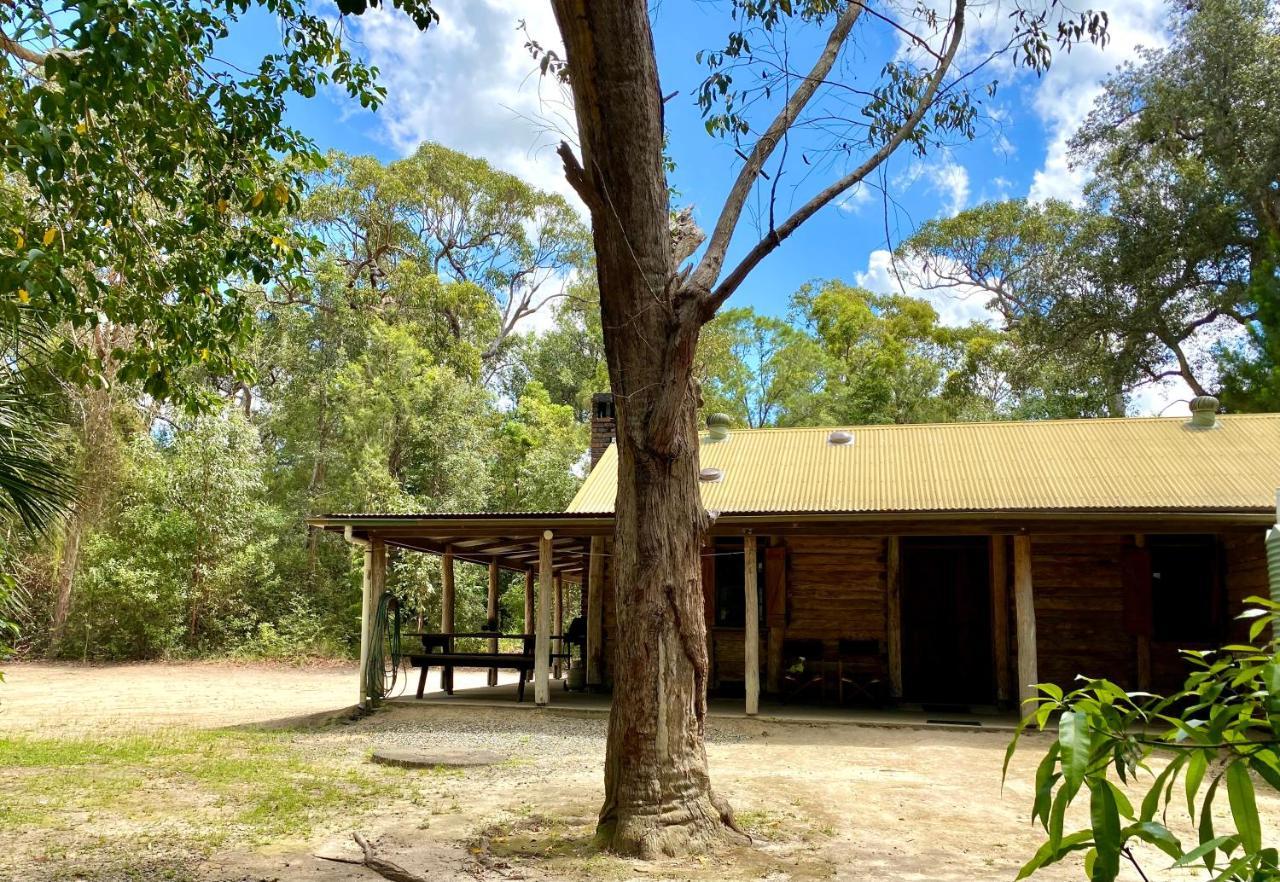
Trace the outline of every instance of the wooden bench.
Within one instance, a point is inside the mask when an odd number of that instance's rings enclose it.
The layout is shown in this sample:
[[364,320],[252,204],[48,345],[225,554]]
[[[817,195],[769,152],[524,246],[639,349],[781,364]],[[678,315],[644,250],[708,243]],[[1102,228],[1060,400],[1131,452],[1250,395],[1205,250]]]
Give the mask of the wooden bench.
[[450,675],[454,667],[495,668],[520,672],[517,690],[517,702],[523,702],[527,673],[534,669],[535,661],[532,654],[514,653],[490,653],[431,652],[410,656],[410,664],[422,669],[417,690],[417,698],[423,698],[429,667],[440,667],[442,674],[442,680],[447,694],[453,695],[452,677],[445,675],[446,670]]
[[[420,637],[423,647],[423,653],[409,655],[410,665],[422,668],[417,691],[417,698],[423,698],[427,676],[431,667],[440,667],[444,691],[451,696],[454,692],[452,672],[455,667],[467,667],[512,670],[518,671],[517,702],[523,702],[526,683],[535,666],[534,646],[536,641],[533,635],[506,635],[493,632],[447,634],[435,633],[417,633],[406,635]],[[454,641],[460,638],[521,640],[522,652],[460,652],[455,650]]]

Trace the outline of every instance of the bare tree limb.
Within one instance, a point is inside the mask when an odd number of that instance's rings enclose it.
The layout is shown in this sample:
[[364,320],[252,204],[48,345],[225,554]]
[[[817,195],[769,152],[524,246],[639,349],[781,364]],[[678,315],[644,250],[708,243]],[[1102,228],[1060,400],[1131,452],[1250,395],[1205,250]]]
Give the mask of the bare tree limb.
[[46,58],[44,54],[38,53],[22,45],[0,32],[0,51],[27,63],[38,67],[44,65]]
[[953,19],[954,27],[947,48],[917,106],[889,140],[856,169],[816,194],[775,229],[771,229],[748,253],[736,267],[712,290],[703,295],[700,313],[703,321],[709,320],[723,303],[741,284],[752,270],[808,219],[844,192],[861,181],[884,162],[914,131],[929,109],[955,59],[963,33],[967,0],[957,0]]
[[746,200],[765,164],[787,132],[813,97],[838,59],[840,50],[863,10],[861,3],[850,3],[840,14],[814,66],[755,144],[732,187],[710,236],[706,252],[691,276],[693,287],[708,291],[719,277],[730,241],[737,226]]
[[569,144],[562,140],[557,149],[557,153],[561,158],[566,179],[584,202],[593,213],[600,204],[599,198],[595,188]]
[[391,882],[428,882],[426,877],[409,871],[397,864],[379,857],[367,839],[358,832],[353,832],[353,838],[363,851],[363,860],[342,857],[316,856],[329,861],[362,865],[384,877]]

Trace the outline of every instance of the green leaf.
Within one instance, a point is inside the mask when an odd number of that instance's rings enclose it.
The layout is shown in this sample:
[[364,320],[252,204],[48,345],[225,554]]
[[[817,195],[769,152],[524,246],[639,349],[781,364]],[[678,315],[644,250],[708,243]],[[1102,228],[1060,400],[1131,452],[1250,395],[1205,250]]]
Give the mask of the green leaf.
[[1185,789],[1189,816],[1195,819],[1195,797],[1202,782],[1207,768],[1207,759],[1204,752],[1198,750],[1190,753],[1185,781]]
[[1258,852],[1262,846],[1261,826],[1257,810],[1254,787],[1246,763],[1237,761],[1228,767],[1226,775],[1229,804],[1241,844],[1248,853]]
[[1127,828],[1123,833],[1122,837],[1136,836],[1140,839],[1159,848],[1171,857],[1177,860],[1182,854],[1182,847],[1179,839],[1161,823],[1150,821],[1142,821]]
[[1055,850],[1060,847],[1063,837],[1063,830],[1065,811],[1073,796],[1064,785],[1059,790],[1053,801],[1050,813],[1048,829],[1049,839]]
[[[1212,781],[1202,805],[1198,832],[1200,841],[1202,844],[1215,838],[1214,833],[1212,814],[1212,807],[1213,799],[1221,779],[1221,774]],[[1212,850],[1204,855],[1205,866],[1212,871],[1215,861],[1215,857]],[[1235,837],[1227,837],[1234,840]]]
[[1059,777],[1055,772],[1055,766],[1059,751],[1059,745],[1055,740],[1037,768],[1035,780],[1035,796],[1033,807],[1032,820],[1039,819],[1042,826],[1047,830],[1051,801],[1052,789]]
[[1064,780],[1063,789],[1073,796],[1079,789],[1088,766],[1091,742],[1088,717],[1078,711],[1068,710],[1063,713],[1059,720],[1059,742],[1061,749],[1061,761]]
[[1090,875],[1092,882],[1111,882],[1118,876],[1120,852],[1122,845],[1118,808],[1110,781],[1090,783],[1091,794],[1090,813],[1094,839],[1098,854]]
[[1020,724],[1006,749],[1002,767],[1001,786],[1002,790],[1007,777],[1008,769],[1022,733],[1022,727]]
[[1110,781],[1105,781],[1106,785],[1111,789],[1113,798],[1116,804],[1119,814],[1127,819],[1133,820],[1135,816],[1132,805],[1126,794],[1117,785]]
[[1280,771],[1260,758],[1256,756],[1249,759],[1250,766],[1269,786],[1280,792]]
[[1092,842],[1092,830],[1082,830],[1062,838],[1056,847],[1047,840],[1036,853],[1020,870],[1014,882],[1028,877],[1043,867],[1055,863],[1067,854],[1090,846]]
[[1180,858],[1171,866],[1175,868],[1187,867],[1203,859],[1206,865],[1211,869],[1213,862],[1211,857],[1214,852],[1220,848],[1235,842],[1235,837],[1229,836],[1224,836],[1208,840],[1203,842],[1197,847]]
[[1159,773],[1142,802],[1139,820],[1143,822],[1152,821],[1159,808],[1161,793],[1166,787],[1169,780],[1188,759],[1187,754],[1182,753],[1175,758]]

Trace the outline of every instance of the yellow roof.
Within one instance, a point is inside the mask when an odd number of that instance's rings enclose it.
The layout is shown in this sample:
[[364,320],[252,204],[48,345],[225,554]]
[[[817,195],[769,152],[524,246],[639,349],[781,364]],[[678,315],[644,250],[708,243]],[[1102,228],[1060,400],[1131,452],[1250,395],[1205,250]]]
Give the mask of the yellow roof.
[[[701,484],[704,507],[722,513],[812,512],[1115,511],[1119,510],[1260,512],[1273,508],[1280,483],[1280,414],[1220,416],[1216,429],[1190,429],[1185,418],[1141,418],[847,427],[854,440],[843,447],[828,442],[832,428],[736,429],[724,441],[700,440],[701,467],[720,469],[721,481]],[[612,512],[617,464],[616,447],[611,445],[570,504],[568,512]]]

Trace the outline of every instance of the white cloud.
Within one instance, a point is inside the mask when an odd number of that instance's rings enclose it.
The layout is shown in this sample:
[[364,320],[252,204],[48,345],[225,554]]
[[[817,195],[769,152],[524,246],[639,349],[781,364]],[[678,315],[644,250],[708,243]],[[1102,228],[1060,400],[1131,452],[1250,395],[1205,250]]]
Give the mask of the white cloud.
[[378,66],[388,99],[375,116],[377,128],[390,146],[406,155],[427,139],[475,155],[542,188],[562,193],[579,203],[564,180],[553,147],[562,137],[573,141],[573,109],[559,84],[538,74],[537,65],[524,46],[527,37],[517,27],[520,20],[527,20],[530,37],[564,57],[549,4],[532,4],[518,0],[439,0],[440,24],[420,33],[408,17],[393,9],[371,8],[353,25],[365,56]]
[[951,326],[964,326],[975,322],[996,325],[999,317],[985,306],[989,297],[977,289],[930,290],[915,284],[912,280],[924,277],[919,266],[905,266],[884,248],[870,252],[866,269],[854,273],[854,280],[857,285],[876,293],[902,293],[929,301],[938,312],[942,323]]
[[872,188],[864,182],[860,182],[848,191],[836,204],[839,210],[846,213],[857,214],[863,206],[870,202],[872,195]]
[[[1067,52],[1056,47],[1052,67],[1038,80],[1023,68],[1013,68],[1013,55],[1006,52],[983,68],[982,80],[999,79],[1003,91],[1014,83],[1026,84],[1033,92],[1031,105],[1047,131],[1046,160],[1035,174],[1029,197],[1036,201],[1051,198],[1078,200],[1088,177],[1087,169],[1071,169],[1068,142],[1100,94],[1102,80],[1124,62],[1135,57],[1137,47],[1157,48],[1168,43],[1164,25],[1170,20],[1166,0],[1124,0],[1120,3],[1098,4],[1109,12],[1109,41],[1104,49],[1085,42]],[[970,7],[964,45],[956,63],[957,69],[968,69],[1006,46],[1010,37],[1012,3],[999,1]],[[941,29],[950,20],[950,0],[924,0],[925,6],[937,14]],[[899,36],[898,55],[926,63],[930,60],[904,36]],[[906,10],[900,15],[903,25],[918,33],[921,20]],[[994,150],[1009,156],[1010,142],[999,132],[994,140]],[[1007,107],[997,106],[987,109],[994,122],[1001,125]],[[943,31],[930,35],[930,46],[936,51],[942,46]],[[1021,3],[1029,10],[1048,5],[1048,0]],[[1049,14],[1051,23],[1062,11],[1061,4]]]
[[1068,141],[1084,120],[1102,90],[1102,81],[1122,63],[1135,57],[1138,47],[1157,48],[1166,44],[1168,37],[1164,27],[1169,17],[1165,0],[1127,0],[1110,8],[1109,41],[1104,50],[1091,45],[1076,46],[1071,53],[1060,53],[1036,89],[1033,106],[1046,128],[1048,139],[1045,163],[1035,174],[1028,196],[1033,202],[1053,198],[1078,202],[1089,176],[1088,169],[1072,166]]
[[914,161],[895,177],[893,183],[896,190],[903,191],[922,181],[927,185],[927,190],[939,196],[943,200],[938,215],[946,218],[955,215],[968,205],[970,194],[970,180],[968,171],[947,153],[940,152],[926,161]]

